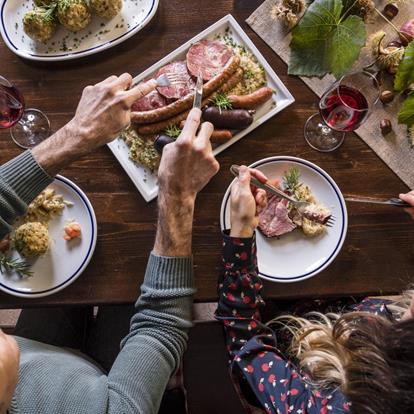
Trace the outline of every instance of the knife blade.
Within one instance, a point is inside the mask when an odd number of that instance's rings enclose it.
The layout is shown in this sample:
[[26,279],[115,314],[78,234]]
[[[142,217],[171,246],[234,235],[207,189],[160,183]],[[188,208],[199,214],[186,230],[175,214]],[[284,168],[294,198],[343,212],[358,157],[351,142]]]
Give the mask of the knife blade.
[[203,93],[203,80],[201,70],[199,70],[197,80],[193,104],[193,108],[197,108],[201,110]]
[[378,199],[366,197],[345,197],[345,200],[349,202],[368,203],[375,204],[390,205],[400,207],[412,207],[411,205],[403,201],[398,198],[382,199]]

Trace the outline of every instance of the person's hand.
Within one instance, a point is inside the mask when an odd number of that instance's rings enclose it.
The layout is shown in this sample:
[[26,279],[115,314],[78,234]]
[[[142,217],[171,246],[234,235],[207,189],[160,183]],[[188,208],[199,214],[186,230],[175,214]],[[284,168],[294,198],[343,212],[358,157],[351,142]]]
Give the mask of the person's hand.
[[112,76],[95,85],[85,87],[83,92],[74,117],[67,126],[77,131],[82,140],[78,143],[86,147],[86,151],[90,151],[111,141],[125,128],[131,124],[130,112],[131,106],[136,100],[152,91],[156,88],[157,84],[155,80],[151,80],[145,83],[138,85],[131,89],[132,78],[130,74],[125,73],[120,76]]
[[14,394],[15,388],[18,380],[19,360],[20,353],[15,339],[11,336],[4,334],[0,329],[0,414],[5,414],[10,405],[11,400]]
[[197,133],[200,123],[201,113],[200,109],[193,109],[190,113],[183,129],[176,141],[165,146],[163,150],[160,166],[158,171],[159,187],[158,204],[159,210],[157,232],[154,248],[154,253],[161,256],[177,257],[191,255],[192,228],[195,200],[197,194],[219,170],[219,165],[213,154],[210,139],[213,129],[212,123],[204,122]]
[[131,120],[130,116],[132,104],[138,99],[155,89],[156,81],[152,80],[129,89],[132,81],[131,75],[125,73],[120,76],[112,76],[93,86],[88,86],[84,89],[74,117],[71,121],[49,138],[34,148],[32,154],[41,166],[51,175],[55,175],[66,165],[101,146],[111,141],[125,128],[130,125]]
[[230,235],[233,237],[243,237],[247,238],[252,236],[256,227],[258,226],[259,220],[258,214],[267,205],[267,198],[265,190],[250,186],[251,175],[255,176],[258,180],[264,183],[267,181],[267,177],[260,171],[255,169],[250,169],[245,166],[241,166],[239,176],[231,188],[231,230]]
[[410,214],[413,219],[414,219],[414,190],[404,194],[400,194],[399,197],[401,200],[406,202],[410,204],[413,208],[406,208],[405,211],[409,214]]
[[197,134],[197,131],[200,124],[201,112],[199,109],[193,109],[190,113],[180,135],[175,142],[169,144],[164,147],[158,173],[160,192],[184,201],[188,199],[193,200],[197,194],[210,180],[219,171],[219,164],[213,155],[210,137],[213,131],[213,127],[211,123],[207,122],[202,123]]

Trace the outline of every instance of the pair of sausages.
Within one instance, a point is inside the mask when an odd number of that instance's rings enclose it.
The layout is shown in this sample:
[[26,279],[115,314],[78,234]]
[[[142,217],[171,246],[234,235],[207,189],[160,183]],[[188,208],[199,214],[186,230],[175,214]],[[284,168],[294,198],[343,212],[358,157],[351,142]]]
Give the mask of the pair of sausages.
[[[147,111],[131,112],[131,121],[140,124],[144,124],[157,123],[161,121],[169,119],[191,108],[194,97],[194,92],[192,92],[183,97],[163,107],[154,109]],[[233,55],[222,72],[203,85],[203,96],[207,97],[211,95],[233,75],[239,67],[240,63],[240,59],[237,55]]]
[[[191,109],[187,109],[187,110],[165,120],[146,125],[138,125],[137,130],[138,134],[143,135],[151,135],[159,133],[163,131],[171,125],[179,125],[181,121],[186,120]],[[221,93],[225,93],[235,87],[239,83],[243,76],[243,71],[239,66],[235,71],[225,83],[221,84],[221,87],[215,92],[214,92],[203,99],[202,106],[207,106],[210,102],[210,100],[214,98],[215,94]],[[134,113],[131,113],[131,118],[135,123],[133,116]],[[191,108],[192,100],[191,101],[189,108]],[[161,110],[166,107],[158,109]]]

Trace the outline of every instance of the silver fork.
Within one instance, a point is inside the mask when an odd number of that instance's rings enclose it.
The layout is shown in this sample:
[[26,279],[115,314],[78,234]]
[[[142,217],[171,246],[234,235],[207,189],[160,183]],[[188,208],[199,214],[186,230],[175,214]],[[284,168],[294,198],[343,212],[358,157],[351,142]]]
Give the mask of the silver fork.
[[[172,85],[176,85],[183,82],[182,81],[178,76],[174,74],[163,74],[156,78],[157,86],[158,87],[167,87]],[[133,81],[131,87],[132,88],[136,86],[137,84],[141,82],[142,81]]]
[[[267,183],[263,183],[261,182],[253,176],[251,178],[251,182],[253,185],[281,198],[285,199],[294,205],[295,209],[297,210],[300,215],[312,221],[314,221],[327,226],[328,227],[332,227],[336,219],[331,215],[327,216],[324,220],[318,220],[317,214],[312,214],[311,206],[314,206],[314,204],[309,202],[296,200],[277,188]],[[237,177],[239,176],[239,169],[240,167],[236,165],[232,165],[230,169],[231,173]]]

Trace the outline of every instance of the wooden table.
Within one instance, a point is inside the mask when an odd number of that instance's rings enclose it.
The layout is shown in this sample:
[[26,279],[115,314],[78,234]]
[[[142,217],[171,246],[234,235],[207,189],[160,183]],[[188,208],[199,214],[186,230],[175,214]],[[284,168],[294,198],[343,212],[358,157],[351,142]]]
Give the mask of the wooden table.
[[[159,11],[150,25],[137,35],[120,45],[103,53],[75,61],[56,63],[35,63],[20,59],[0,43],[0,73],[17,84],[24,94],[28,105],[44,110],[50,117],[53,129],[57,130],[71,118],[83,88],[108,76],[126,71],[137,74],[226,14],[233,14],[296,98],[296,103],[273,118],[217,157],[222,169],[198,197],[194,225],[194,258],[196,282],[198,289],[195,299],[199,301],[216,301],[216,282],[220,264],[220,246],[219,213],[223,195],[231,179],[228,169],[233,162],[249,164],[259,159],[274,155],[290,155],[305,158],[321,166],[334,178],[344,193],[351,193],[382,197],[394,195],[407,189],[386,165],[362,142],[350,133],[341,149],[331,154],[322,154],[310,149],[303,139],[303,128],[305,121],[317,109],[317,98],[299,79],[287,76],[285,65],[243,21],[262,3],[258,0],[215,0],[213,8],[211,2],[188,0],[161,1]],[[39,300],[24,300],[0,293],[0,307],[18,307],[39,305],[125,303],[136,300],[154,238],[156,221],[156,202],[146,203],[108,148],[104,147],[76,163],[61,173],[75,181],[88,195],[96,211],[99,233],[97,247],[92,261],[87,269],[76,282],[57,294]],[[265,283],[265,295],[274,298],[308,297],[376,293],[397,293],[408,284],[414,274],[414,224],[405,213],[397,208],[354,204],[349,206],[349,228],[346,243],[334,263],[319,275],[307,281],[289,284]],[[8,131],[0,131],[0,161],[4,162],[21,152],[12,142]]]

